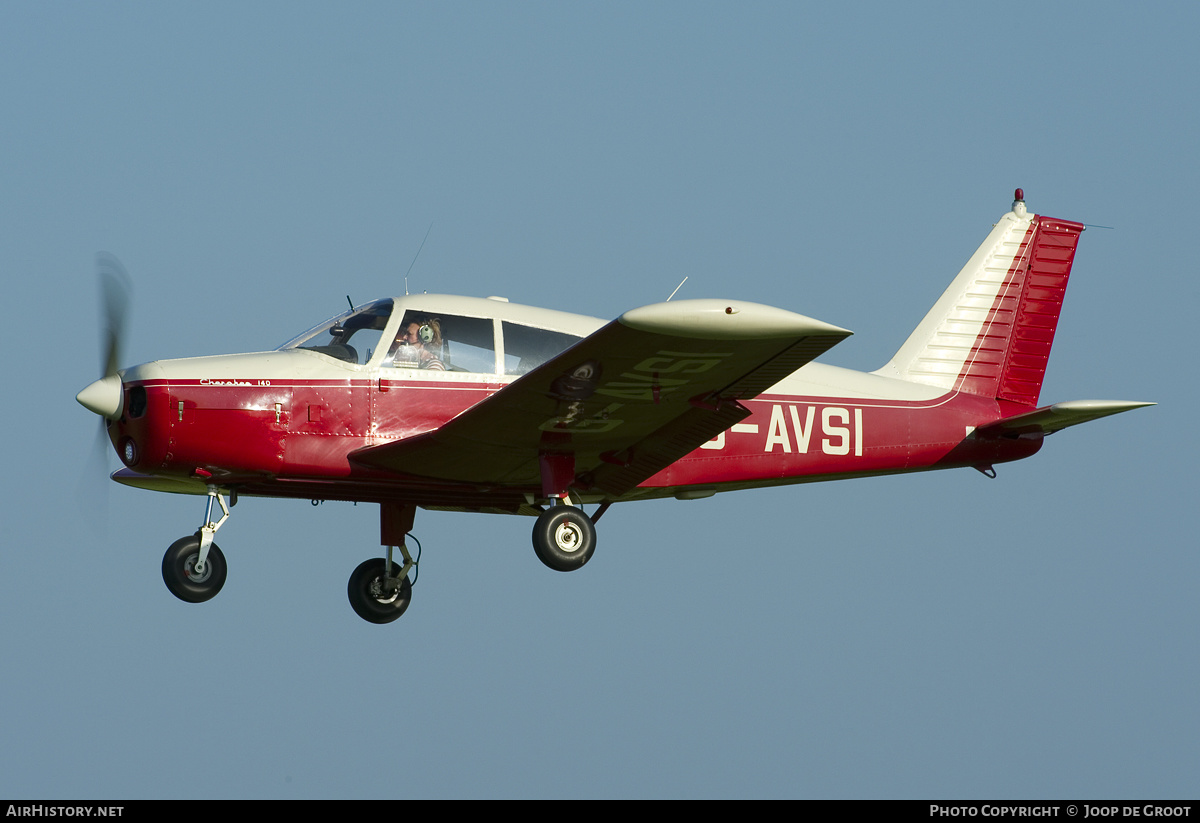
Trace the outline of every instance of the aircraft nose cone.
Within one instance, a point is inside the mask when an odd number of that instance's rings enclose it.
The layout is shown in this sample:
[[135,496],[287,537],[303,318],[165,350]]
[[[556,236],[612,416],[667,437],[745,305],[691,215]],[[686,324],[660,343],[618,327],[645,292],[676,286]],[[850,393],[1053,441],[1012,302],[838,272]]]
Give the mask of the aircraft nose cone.
[[123,409],[123,386],[119,375],[113,374],[95,381],[86,387],[76,395],[77,401],[87,409],[110,420],[119,418]]

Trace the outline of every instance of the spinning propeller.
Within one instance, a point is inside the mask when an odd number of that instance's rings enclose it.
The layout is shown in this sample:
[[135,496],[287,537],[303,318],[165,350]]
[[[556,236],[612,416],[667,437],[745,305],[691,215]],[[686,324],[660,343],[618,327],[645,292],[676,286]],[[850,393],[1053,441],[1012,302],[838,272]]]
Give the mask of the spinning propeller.
[[119,419],[123,410],[123,387],[118,372],[120,362],[125,323],[131,292],[131,281],[119,260],[107,253],[100,253],[97,257],[98,277],[101,297],[102,349],[102,377],[79,392],[75,398],[81,405],[108,420]]
[[131,282],[120,262],[110,254],[102,253],[97,256],[98,281],[101,301],[101,363],[102,377],[79,392],[76,397],[79,403],[101,417],[87,472],[81,477],[80,499],[88,502],[97,516],[107,511],[107,492],[97,499],[96,493],[86,479],[101,473],[107,474],[110,449],[107,427],[108,421],[119,419],[123,411],[123,386],[117,370],[121,361],[125,322],[131,294]]

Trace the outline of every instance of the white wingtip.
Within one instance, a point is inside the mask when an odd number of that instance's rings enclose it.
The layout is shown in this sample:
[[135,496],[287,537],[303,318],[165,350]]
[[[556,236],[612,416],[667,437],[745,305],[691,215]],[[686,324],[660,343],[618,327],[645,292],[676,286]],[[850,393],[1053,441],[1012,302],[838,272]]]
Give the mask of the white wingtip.
[[779,308],[744,301],[709,299],[693,299],[653,304],[625,312],[618,320],[625,326],[643,331],[699,339],[757,339],[779,337],[800,337],[810,335],[824,335],[849,336],[853,332]]

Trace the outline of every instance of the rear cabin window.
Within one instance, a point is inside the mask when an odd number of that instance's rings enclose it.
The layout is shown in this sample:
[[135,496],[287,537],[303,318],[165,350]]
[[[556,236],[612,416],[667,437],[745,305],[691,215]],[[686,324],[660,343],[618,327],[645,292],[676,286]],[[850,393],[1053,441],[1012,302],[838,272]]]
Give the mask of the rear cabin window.
[[584,339],[579,336],[507,322],[502,322],[504,345],[504,368],[507,375],[523,375]]

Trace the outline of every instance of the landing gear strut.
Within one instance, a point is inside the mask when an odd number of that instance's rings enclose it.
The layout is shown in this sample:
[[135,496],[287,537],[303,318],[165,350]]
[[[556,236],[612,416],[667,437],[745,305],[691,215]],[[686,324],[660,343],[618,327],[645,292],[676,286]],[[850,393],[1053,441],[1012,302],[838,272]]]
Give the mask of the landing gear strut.
[[[593,522],[581,509],[572,505],[569,490],[575,478],[575,457],[573,453],[548,451],[539,453],[539,464],[542,498],[550,501],[550,506],[539,514],[532,533],[533,547],[539,559],[551,569],[564,572],[576,570],[589,561],[595,549],[596,534]],[[603,513],[604,505],[596,516]]]
[[[213,536],[230,515],[229,508],[216,486],[209,485],[208,490],[208,500],[204,525],[193,535],[182,538],[174,542],[165,553],[162,565],[162,575],[167,588],[179,599],[193,603],[204,602],[216,596],[224,585],[227,574],[227,565],[222,552],[213,541]],[[216,523],[212,522],[213,502],[218,502],[224,514]]]

